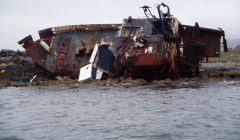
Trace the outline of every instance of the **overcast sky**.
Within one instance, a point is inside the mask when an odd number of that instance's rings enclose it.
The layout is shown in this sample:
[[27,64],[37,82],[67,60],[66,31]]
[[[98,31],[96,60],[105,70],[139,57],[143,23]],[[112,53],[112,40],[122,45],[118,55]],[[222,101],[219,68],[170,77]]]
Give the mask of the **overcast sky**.
[[194,25],[197,20],[200,26],[217,29],[219,27],[223,28],[226,33],[226,38],[231,39],[240,38],[240,0],[161,0],[90,0],[0,0],[0,49],[6,49],[23,50],[21,46],[16,43],[29,34],[36,34],[38,30],[50,27],[57,26],[79,24],[115,23],[121,23],[123,18],[130,16],[135,18],[144,17],[144,13],[139,7],[144,5],[148,5],[152,7],[152,11],[157,15],[156,5],[164,2],[170,6],[172,14],[179,19],[180,22],[184,24]]

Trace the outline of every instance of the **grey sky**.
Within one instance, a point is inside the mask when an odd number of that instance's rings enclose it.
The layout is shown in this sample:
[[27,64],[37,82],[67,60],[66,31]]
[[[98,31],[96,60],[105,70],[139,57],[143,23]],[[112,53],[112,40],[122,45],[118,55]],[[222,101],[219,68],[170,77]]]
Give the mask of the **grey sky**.
[[218,27],[225,29],[227,39],[240,38],[240,15],[240,0],[161,0],[89,0],[1,0],[0,3],[0,43],[1,41],[0,49],[11,49],[18,50],[16,49],[24,50],[16,43],[22,38],[30,34],[37,33],[38,30],[54,26],[70,25],[74,24],[115,23],[121,23],[123,18],[130,16],[137,18],[138,17],[144,17],[143,11],[139,7],[144,5],[148,5],[152,7],[152,11],[156,12],[156,5],[164,2],[170,6],[172,14],[179,19],[181,23],[186,24],[194,25],[195,21],[198,21],[200,26],[218,29]]

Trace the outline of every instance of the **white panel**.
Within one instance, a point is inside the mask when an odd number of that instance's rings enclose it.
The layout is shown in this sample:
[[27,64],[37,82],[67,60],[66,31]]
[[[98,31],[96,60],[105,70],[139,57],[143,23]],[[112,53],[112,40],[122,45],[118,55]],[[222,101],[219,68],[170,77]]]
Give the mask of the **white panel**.
[[96,44],[93,51],[91,55],[91,57],[89,61],[89,63],[93,63],[96,57],[98,50],[98,44]]
[[101,79],[103,75],[103,71],[99,69],[97,69],[96,75],[96,79],[98,80],[102,80]]
[[50,47],[49,46],[45,41],[41,40],[40,43],[43,48],[48,52],[50,51]]
[[147,47],[146,49],[145,47],[145,53],[149,52],[148,51]]
[[80,71],[79,77],[78,81],[81,81],[91,78],[92,74],[92,64],[88,64],[90,65],[87,65],[81,68]]
[[148,47],[148,52],[151,53],[152,53],[153,49],[153,47]]
[[40,38],[40,37],[38,32],[35,32],[31,34],[31,35],[33,39],[33,41],[39,40]]

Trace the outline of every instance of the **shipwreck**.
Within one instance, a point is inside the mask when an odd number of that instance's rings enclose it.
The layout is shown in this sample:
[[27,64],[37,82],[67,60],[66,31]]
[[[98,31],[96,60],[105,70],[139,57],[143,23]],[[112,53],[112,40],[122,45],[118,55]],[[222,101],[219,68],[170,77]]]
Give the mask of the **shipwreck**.
[[130,17],[126,18],[122,24],[101,24],[79,25],[73,25],[57,27],[53,27],[38,31],[40,38],[34,41],[31,35],[17,42],[25,48],[28,54],[34,61],[38,65],[48,71],[59,75],[68,76],[75,78],[79,76],[79,82],[88,78],[97,79],[103,79],[109,77],[126,77],[152,79],[162,79],[170,77],[172,78],[183,75],[198,75],[200,62],[206,60],[210,57],[220,57],[221,47],[226,53],[228,50],[224,31],[221,29],[212,29],[201,27],[196,22],[194,26],[181,24],[178,19],[171,14],[170,9],[166,4],[163,3],[157,6],[158,16],[153,15],[149,6],[143,6],[142,8],[146,17],[141,19],[137,19]]

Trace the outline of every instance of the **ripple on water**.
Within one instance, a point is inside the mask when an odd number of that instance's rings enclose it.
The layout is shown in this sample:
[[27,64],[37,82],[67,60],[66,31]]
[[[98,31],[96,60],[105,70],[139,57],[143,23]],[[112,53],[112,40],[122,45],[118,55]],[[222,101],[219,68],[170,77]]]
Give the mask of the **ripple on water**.
[[49,87],[11,88],[1,89],[0,108],[0,140],[7,139],[11,140],[52,139],[147,139],[214,139],[238,139],[240,136],[240,106],[239,102],[240,98],[240,87],[235,85],[235,83],[221,82],[219,83],[188,83],[160,84],[125,86],[107,86],[81,85],[76,85]]

